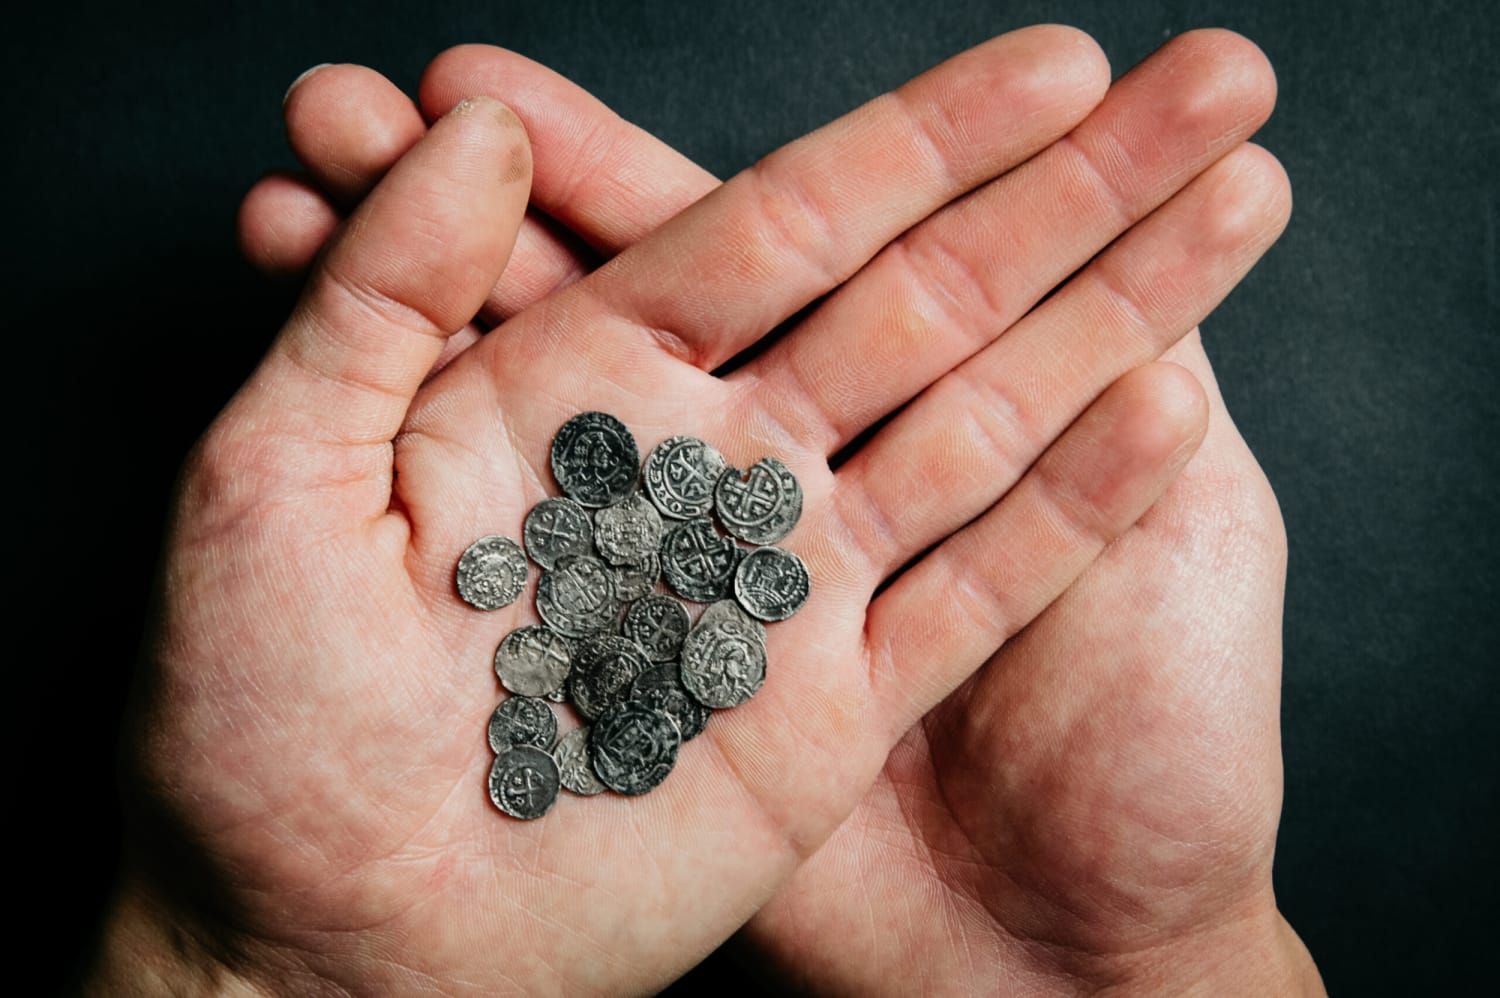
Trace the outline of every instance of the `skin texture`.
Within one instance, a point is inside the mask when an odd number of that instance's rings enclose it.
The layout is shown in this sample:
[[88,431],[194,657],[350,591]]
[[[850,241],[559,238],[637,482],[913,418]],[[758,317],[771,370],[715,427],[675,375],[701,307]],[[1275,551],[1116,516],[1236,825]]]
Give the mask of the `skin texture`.
[[[733,181],[577,286],[531,305],[417,388],[439,359],[441,333],[468,330],[517,237],[516,268],[566,283],[589,263],[549,228],[522,222],[525,147],[510,115],[489,101],[460,105],[404,156],[340,233],[273,354],[205,439],[188,471],[163,588],[164,624],[134,730],[140,853],[107,936],[98,982],[131,963],[183,982],[364,990],[638,990],[660,985],[727,935],[792,878],[746,933],[819,990],[901,989],[903,971],[962,990],[1002,989],[1011,981],[1140,983],[1152,978],[1106,916],[1160,918],[1161,938],[1181,941],[1187,914],[1151,908],[1153,878],[1089,865],[1139,905],[1070,906],[1066,889],[1083,890],[1068,848],[1042,849],[1006,829],[1026,826],[1024,780],[1059,770],[997,756],[1007,699],[1038,730],[1078,724],[1068,696],[1029,699],[1028,667],[1072,689],[1056,639],[1009,665],[1101,569],[1052,602],[1160,493],[1199,443],[1207,401],[1185,368],[1151,363],[1226,292],[1285,223],[1285,180],[1263,152],[1236,146],[1270,108],[1239,110],[1206,150],[1195,132],[1226,108],[1187,109],[1161,126],[1198,158],[1107,174],[1119,144],[1109,127],[1055,142],[1103,92],[1097,53],[1074,33],[1041,28],[993,42]],[[815,577],[814,601],[770,639],[777,683],[713,726],[664,787],[643,800],[598,799],[525,825],[501,820],[483,799],[483,722],[495,693],[482,663],[518,612],[478,620],[451,596],[452,561],[469,539],[518,519],[546,491],[545,442],[582,399],[624,417],[646,447],[672,432],[699,432],[742,461],[751,451],[780,453],[808,489],[808,512],[793,541]],[[1090,192],[1117,207],[1112,228],[1037,255],[1034,277],[978,271],[963,211],[1013,218],[1016,239],[1044,223],[1015,214],[1040,196],[1085,211]],[[1212,912],[1249,912],[1268,891],[1275,799],[1247,800],[1246,874],[1202,893]],[[917,886],[970,919],[930,942],[872,916],[851,933],[848,902],[865,912]],[[933,821],[904,818],[955,730],[962,806]],[[263,183],[241,213],[246,243],[288,272],[316,240],[316,225],[278,243],[255,208],[276,194]],[[847,280],[801,327],[726,380],[704,374],[818,293]],[[579,195],[576,215],[557,218],[603,254],[642,232],[600,225],[625,188]],[[1237,725],[1264,750],[1240,767],[1258,779],[1275,760],[1275,676],[1253,660],[1261,723]],[[1129,626],[1109,600],[1142,569],[1128,563],[1085,602],[1072,626]],[[1082,808],[1108,843],[1110,783],[1080,763]],[[585,132],[624,161],[663,159],[607,118]],[[919,399],[833,472],[826,461],[864,426],[921,391]],[[643,200],[665,218],[694,181],[675,167]],[[850,961],[851,941],[893,954],[931,946],[926,967]],[[1026,309],[1124,227],[1145,220],[1038,309]],[[881,248],[945,202],[1030,157],[1031,162]],[[287,116],[294,136],[301,97],[345,70],[331,66],[293,90]],[[975,851],[949,866],[937,858],[956,830]],[[534,131],[538,204],[548,207],[544,143]],[[204,873],[185,896],[179,886],[184,846]],[[445,56],[459,87],[482,51]],[[868,163],[866,135],[885,136],[890,160]],[[1117,724],[1102,741],[1126,753],[1136,732]],[[1035,130],[987,124],[996,103]],[[949,486],[941,508],[916,487],[935,476]],[[841,343],[865,346],[847,372],[832,361]],[[525,291],[486,304],[490,317],[527,303]],[[177,844],[172,863],[156,864],[145,841]],[[445,87],[443,59],[424,82],[424,99]],[[994,651],[1051,603],[1052,607],[997,659]],[[528,939],[498,955],[476,939]],[[895,338],[927,359],[871,348]],[[893,570],[935,547],[870,602]],[[831,890],[852,871],[867,893]],[[1101,676],[1120,669],[1086,643]],[[1204,377],[1195,340],[1178,349]],[[1011,880],[1028,862],[1055,875]],[[889,841],[900,864],[866,844]],[[1256,104],[1229,85],[1227,104]],[[884,861],[897,880],[869,876]]]

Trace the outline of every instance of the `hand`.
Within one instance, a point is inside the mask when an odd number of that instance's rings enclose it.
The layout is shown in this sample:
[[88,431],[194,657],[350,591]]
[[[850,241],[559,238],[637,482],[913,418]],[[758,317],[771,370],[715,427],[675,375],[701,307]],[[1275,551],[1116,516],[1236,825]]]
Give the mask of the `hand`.
[[[376,989],[426,982],[447,988],[505,980],[518,988],[647,987],[683,968],[752,911],[853,806],[897,737],[1054,595],[1151,500],[1194,444],[1201,412],[1193,382],[1172,367],[1148,367],[1102,397],[996,506],[994,501],[1114,376],[1169,343],[1174,329],[1115,344],[1104,321],[1098,351],[1037,406],[1024,441],[999,453],[984,446],[1004,414],[972,403],[977,385],[1005,395],[1050,373],[1038,359],[1055,323],[1097,307],[1124,241],[1006,338],[1029,348],[997,359],[986,344],[943,335],[919,313],[885,313],[925,348],[888,357],[850,352],[888,281],[954,229],[950,210],[919,226],[837,293],[805,324],[728,380],[703,374],[856,269],[902,231],[1071,127],[1103,89],[1097,55],[1070,33],[1040,28],[987,45],[736,180],[595,275],[505,323],[418,392],[444,334],[461,327],[494,282],[518,223],[524,147],[497,107],[477,101],[446,117],[384,181],[337,239],[271,355],[207,437],[188,473],[165,576],[163,628],[132,739],[141,785],[133,871],[112,926],[102,974],[144,949],[185,970]],[[614,410],[651,442],[684,429],[724,442],[729,453],[779,451],[802,476],[810,503],[797,540],[818,585],[812,603],[771,637],[778,678],[750,706],[718,720],[672,781],[648,798],[558,810],[525,827],[499,819],[483,798],[483,721],[495,693],[484,664],[508,614],[477,620],[450,596],[454,556],[472,537],[510,522],[541,495],[547,439],[563,418],[586,405]],[[871,421],[972,353],[980,370],[941,380],[833,475],[822,462]],[[936,664],[915,662],[899,645],[912,626],[970,615],[972,630],[934,632]],[[913,493],[905,447],[915,440],[926,472],[947,483],[942,508]],[[899,564],[952,534],[871,604],[870,594]],[[980,429],[977,439],[944,433],[960,417]],[[988,557],[993,537],[1008,538],[1013,559]],[[180,872],[190,857],[203,872],[186,891]],[[801,764],[811,780],[782,779]]]

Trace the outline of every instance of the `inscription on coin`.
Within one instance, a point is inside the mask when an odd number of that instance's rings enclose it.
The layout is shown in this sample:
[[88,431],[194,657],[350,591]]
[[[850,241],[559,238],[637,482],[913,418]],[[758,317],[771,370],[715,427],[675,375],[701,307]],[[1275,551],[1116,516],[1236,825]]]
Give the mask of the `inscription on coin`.
[[562,689],[571,668],[572,645],[569,640],[544,626],[528,625],[510,632],[500,643],[495,654],[494,665],[498,677],[505,688],[513,693],[530,697],[552,696]]
[[557,718],[544,700],[522,696],[511,696],[501,702],[492,714],[488,728],[488,736],[491,749],[497,752],[514,745],[531,745],[547,750],[551,748],[557,733]]
[[694,700],[682,685],[679,667],[674,661],[655,666],[643,673],[633,682],[629,698],[666,713],[676,722],[684,742],[695,737],[703,731],[709,720],[711,710]]
[[523,538],[527,552],[531,558],[545,569],[552,569],[561,558],[592,553],[593,529],[587,510],[577,503],[567,498],[555,497],[544,499],[533,508],[524,521]]
[[622,634],[636,642],[652,662],[668,662],[677,658],[684,640],[692,624],[687,608],[677,600],[667,595],[653,594],[639,599],[627,609],[622,624]]
[[638,476],[640,457],[635,440],[623,423],[607,413],[586,412],[572,418],[560,428],[553,441],[550,460],[554,477],[565,494],[584,506],[596,509],[623,500],[630,492]]
[[581,638],[612,628],[620,611],[620,602],[615,589],[614,575],[604,562],[591,556],[574,556],[560,560],[553,570],[541,573],[537,591],[537,609],[544,622],[555,631],[567,637]]
[[649,667],[645,654],[633,641],[618,635],[600,635],[581,642],[575,654],[573,675],[569,683],[569,692],[576,708],[587,718],[597,718],[609,706],[626,698],[632,682]]
[[741,551],[732,539],[719,534],[708,519],[693,519],[677,525],[667,531],[662,543],[662,568],[668,584],[683,597],[698,602],[707,602],[721,599],[730,593],[734,574]]
[[662,515],[675,519],[690,519],[707,515],[713,505],[714,487],[727,465],[721,453],[700,439],[689,436],[674,436],[658,444],[647,457],[643,477],[648,495]]
[[638,494],[629,497],[614,505],[598,510],[594,517],[594,541],[600,555],[614,565],[638,563],[658,553],[663,527],[661,517],[654,506],[644,497]]
[[729,533],[753,544],[773,544],[786,536],[800,518],[803,500],[800,485],[787,467],[775,458],[765,457],[758,462],[746,473],[742,474],[735,469],[729,469],[720,477],[715,487],[714,506],[721,523]]
[[729,708],[745,702],[757,692],[764,683],[767,662],[764,628],[738,608],[733,601],[722,601],[706,609],[698,624],[687,636],[682,651],[681,680],[688,692],[700,703],[713,708]]
[[780,621],[788,619],[801,608],[809,596],[810,580],[806,566],[797,555],[779,548],[766,547],[747,553],[737,569],[734,584],[735,598],[748,613],[762,621]]
[[507,814],[520,819],[535,819],[546,813],[557,799],[560,784],[558,768],[550,753],[529,744],[505,748],[496,757],[489,774],[488,785],[490,797],[495,806]]
[[606,786],[622,794],[639,796],[659,785],[667,776],[675,763],[682,738],[675,722],[665,713],[633,700],[626,700],[607,709],[591,728],[590,744],[595,772]]
[[561,785],[573,793],[584,796],[591,796],[601,793],[607,789],[594,772],[589,746],[589,728],[581,727],[568,732],[559,741],[553,753],[559,771]]
[[491,535],[479,539],[468,547],[459,560],[456,573],[456,583],[459,594],[470,605],[482,610],[495,610],[511,604],[520,594],[526,581],[528,570],[524,554],[515,542],[503,536]]
[[662,574],[660,558],[655,551],[638,563],[623,564],[611,566],[614,573],[617,596],[622,603],[638,600],[651,594]]

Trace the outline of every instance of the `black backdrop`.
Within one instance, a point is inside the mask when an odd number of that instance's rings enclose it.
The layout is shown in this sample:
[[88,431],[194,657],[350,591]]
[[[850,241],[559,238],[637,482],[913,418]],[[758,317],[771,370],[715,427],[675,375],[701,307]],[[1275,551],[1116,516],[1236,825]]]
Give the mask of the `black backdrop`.
[[[44,872],[47,889],[14,899],[30,917],[23,952],[62,974],[94,919],[114,868],[119,830],[110,759],[117,715],[137,647],[170,484],[185,449],[247,372],[289,304],[234,258],[232,223],[238,198],[267,165],[291,165],[278,121],[281,91],[305,67],[323,61],[365,61],[411,90],[428,57],[457,41],[500,42],[550,64],[722,176],[949,54],[1011,27],[1050,19],[1093,32],[1120,72],[1177,31],[1211,24],[1237,29],[1263,46],[1280,74],[1281,104],[1260,138],[1288,167],[1297,204],[1288,234],[1204,328],[1231,409],[1278,491],[1290,534],[1284,710],[1287,795],[1276,869],[1279,898],[1337,994],[1448,993],[1487,969],[1497,922],[1497,618],[1500,320],[1500,82],[1497,16],[1488,0],[1285,2],[895,2],[628,3],[581,0],[444,0],[427,3],[160,5],[148,10],[85,0],[9,16],[3,44],[12,82],[6,157],[5,340],[14,389],[6,394],[13,674],[18,677],[9,822],[20,867]],[[689,993],[719,973],[711,961],[681,985]],[[167,374],[167,363],[185,363],[189,380]]]

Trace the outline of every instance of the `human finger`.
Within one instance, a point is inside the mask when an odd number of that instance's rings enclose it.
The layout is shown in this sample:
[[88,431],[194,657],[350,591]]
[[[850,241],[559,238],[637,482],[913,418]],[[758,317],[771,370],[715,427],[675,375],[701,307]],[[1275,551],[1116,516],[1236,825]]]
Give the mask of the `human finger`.
[[268,174],[255,184],[243,199],[237,217],[237,234],[241,253],[252,266],[271,277],[286,278],[302,275],[337,228],[340,214],[309,177],[283,172]]
[[1124,231],[1155,209],[1213,162],[1248,138],[1266,119],[1274,103],[1275,77],[1260,49],[1236,34],[1214,30],[1180,35],[1114,84],[1101,104],[1071,133],[1022,165],[933,216],[898,239],[786,337],[729,379],[752,386],[773,421],[832,456],[864,428],[908,401],[933,380],[1002,335],[1034,305]]

